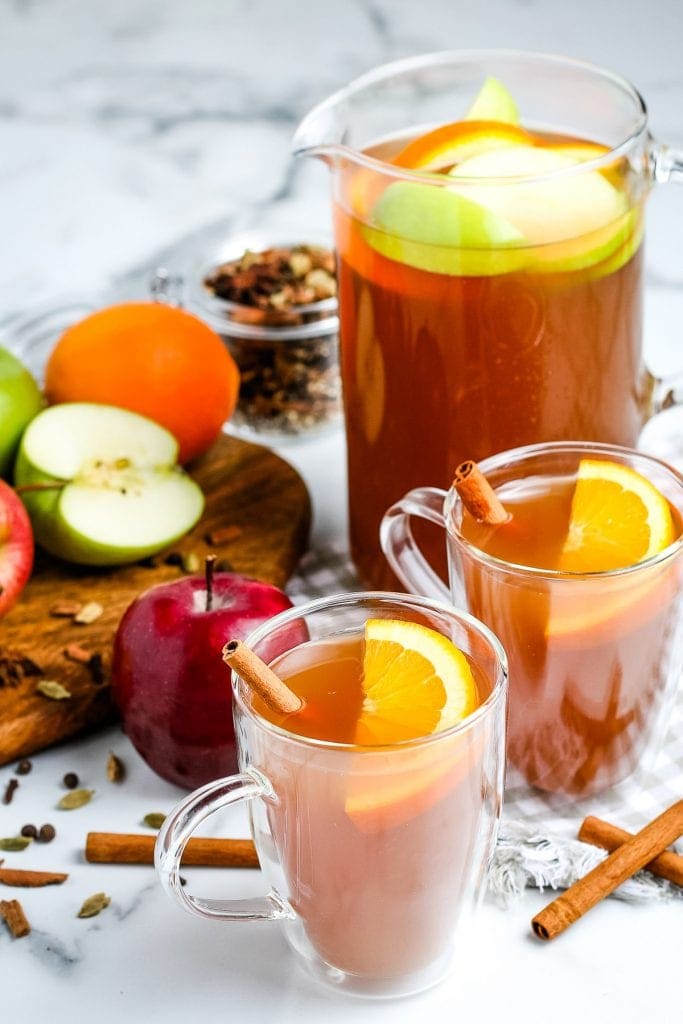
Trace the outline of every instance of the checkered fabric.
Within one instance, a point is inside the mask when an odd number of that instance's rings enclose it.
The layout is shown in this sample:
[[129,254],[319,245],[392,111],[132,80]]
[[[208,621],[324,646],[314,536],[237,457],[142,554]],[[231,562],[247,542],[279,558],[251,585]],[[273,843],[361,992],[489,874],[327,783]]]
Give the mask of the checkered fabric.
[[[608,792],[582,800],[545,793],[528,787],[514,769],[508,772],[503,820],[528,823],[547,830],[558,837],[575,837],[580,822],[589,814],[602,818],[631,831],[637,830],[683,795],[683,689],[670,713],[665,736],[654,765],[645,772],[641,771]],[[362,590],[344,544],[339,543],[323,550],[311,551],[302,560],[288,587],[289,596],[296,603],[319,597]]]

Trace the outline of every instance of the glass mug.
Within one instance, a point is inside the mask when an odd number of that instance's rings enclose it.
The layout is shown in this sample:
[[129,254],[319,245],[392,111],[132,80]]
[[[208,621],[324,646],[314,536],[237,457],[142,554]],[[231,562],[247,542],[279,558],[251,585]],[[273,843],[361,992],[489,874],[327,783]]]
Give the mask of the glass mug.
[[[511,664],[507,754],[510,763],[522,773],[529,784],[551,791],[584,796],[607,789],[647,763],[643,758],[654,754],[683,670],[682,608],[683,536],[659,554],[628,568],[585,574],[532,568],[496,557],[475,546],[462,532],[463,505],[455,490],[415,489],[386,512],[381,529],[381,545],[393,570],[408,590],[461,604],[487,624],[501,638]],[[604,458],[629,466],[648,478],[667,498],[680,519],[683,515],[683,477],[673,468],[651,456],[615,446],[561,442],[515,449],[483,461],[479,466],[504,503],[507,495],[532,495],[540,480],[562,481],[575,474],[580,458]],[[411,517],[421,517],[445,529],[450,576],[450,592],[427,563],[413,537]]]
[[[375,69],[321,103],[302,122],[293,141],[296,154],[320,157],[330,166],[338,262],[343,386],[347,435],[351,553],[363,579],[373,586],[392,589],[394,582],[378,547],[378,528],[385,509],[407,491],[426,482],[448,487],[452,468],[468,457],[478,460],[518,445],[566,439],[590,440],[633,446],[646,419],[677,397],[680,384],[655,382],[641,360],[644,203],[654,183],[683,179],[683,157],[651,141],[645,105],[635,88],[619,76],[589,64],[561,57],[510,51],[460,51],[417,56]],[[551,154],[534,176],[459,177],[408,170],[390,161],[408,140],[463,116],[489,74],[501,80],[518,103],[524,127],[538,131]],[[449,206],[455,182],[459,196],[523,222],[522,234],[463,238],[462,217]],[[434,565],[444,562],[441,541],[425,533],[424,546]],[[583,161],[567,169],[568,152]]]
[[[156,845],[156,865],[164,888],[185,909],[204,918],[226,920],[282,920],[287,940],[300,961],[318,979],[347,992],[371,996],[409,995],[439,982],[448,969],[468,918],[482,892],[495,841],[502,798],[507,670],[505,655],[495,635],[469,615],[423,598],[394,594],[367,593],[321,599],[277,615],[251,634],[246,643],[267,662],[308,642],[327,643],[362,631],[368,617],[386,617],[418,621],[447,635],[469,658],[484,690],[481,707],[456,727],[422,738],[374,748],[329,742],[295,734],[264,719],[253,708],[247,686],[233,673],[235,719],[242,773],[207,784],[181,802],[165,820]],[[197,825],[220,808],[242,801],[249,802],[251,829],[270,893],[262,898],[234,901],[203,899],[187,894],[180,884],[179,869],[183,849]]]

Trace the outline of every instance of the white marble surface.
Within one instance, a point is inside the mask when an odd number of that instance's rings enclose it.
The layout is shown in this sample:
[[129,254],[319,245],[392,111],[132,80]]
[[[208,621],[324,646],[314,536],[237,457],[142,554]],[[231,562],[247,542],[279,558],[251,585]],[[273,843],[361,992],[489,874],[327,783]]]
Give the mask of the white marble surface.
[[[492,2],[349,0],[343,4],[266,0],[117,0],[0,0],[0,226],[0,322],[5,315],[71,294],[142,294],[150,268],[186,253],[197,230],[221,220],[216,232],[247,224],[328,224],[324,168],[290,163],[291,130],[310,105],[357,74],[392,57],[446,47],[503,46],[559,51],[609,65],[634,81],[649,101],[654,133],[683,148],[683,14],[678,0],[626,5],[619,2],[496,0]],[[10,863],[70,871],[65,886],[20,894],[35,930],[28,939],[13,942],[0,928],[0,1017],[54,1022],[180,1021],[328,1021],[505,1020],[660,1022],[680,1022],[681,903],[636,908],[610,901],[554,945],[541,947],[530,938],[527,922],[544,897],[530,894],[509,911],[484,906],[481,935],[472,938],[457,975],[444,987],[401,1004],[351,1002],[315,989],[295,971],[276,925],[213,926],[183,915],[165,899],[148,868],[86,866],[81,853],[89,829],[136,831],[145,812],[169,809],[181,793],[152,776],[117,728],[108,733],[37,756],[9,808],[0,804],[0,834],[10,834],[27,822],[54,821],[59,834],[52,844],[5,856]],[[680,259],[683,189],[660,188],[651,199],[646,334],[648,356],[656,371],[683,369],[683,264]],[[343,442],[339,438],[304,445],[289,452],[310,483],[316,506],[315,540],[319,544],[343,530]],[[256,893],[261,885],[257,872],[187,872],[191,884],[219,884],[226,895]],[[98,791],[90,807],[69,813],[53,810],[67,769]],[[75,919],[82,898],[100,889],[113,896],[110,908],[91,921]],[[105,781],[103,764],[110,746],[125,758],[130,776],[121,789]],[[236,814],[225,830],[244,831],[244,820]],[[0,789],[12,772],[0,768]]]

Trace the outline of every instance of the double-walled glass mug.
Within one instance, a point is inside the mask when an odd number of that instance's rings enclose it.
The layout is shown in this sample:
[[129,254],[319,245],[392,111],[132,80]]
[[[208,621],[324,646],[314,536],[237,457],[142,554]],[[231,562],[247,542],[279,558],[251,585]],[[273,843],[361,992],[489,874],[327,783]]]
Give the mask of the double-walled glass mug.
[[[654,144],[648,132],[646,106],[635,88],[617,75],[585,63],[555,56],[505,51],[432,53],[383,66],[360,78],[315,108],[300,125],[293,144],[297,154],[320,157],[330,166],[339,275],[342,374],[347,436],[351,551],[362,577],[372,585],[391,588],[393,580],[379,549],[378,528],[385,509],[409,489],[425,483],[448,487],[452,468],[466,458],[481,459],[518,445],[572,438],[633,446],[647,417],[671,401],[675,385],[656,383],[645,369],[641,352],[644,204],[655,182],[683,179],[683,155]],[[488,75],[501,81],[519,106],[522,126],[467,121],[451,129],[464,116]],[[434,173],[439,161],[415,171],[416,158],[400,153],[409,141],[450,122],[450,173]],[[433,564],[444,556],[436,539],[424,537]]]
[[[668,708],[677,690],[683,669],[683,540],[680,529],[683,512],[683,477],[668,465],[651,456],[615,446],[561,442],[515,449],[483,461],[479,466],[504,504],[538,500],[538,496],[571,494],[580,459],[611,460],[638,472],[657,487],[670,503],[678,532],[673,542],[656,555],[628,567],[590,573],[535,568],[525,564],[514,521],[497,529],[509,530],[505,557],[486,550],[487,529],[480,527],[482,540],[476,544],[456,490],[414,489],[388,511],[382,523],[382,547],[393,569],[407,589],[465,606],[499,635],[509,657],[510,681],[507,755],[529,784],[554,792],[585,795],[607,789],[639,768],[646,768],[658,747]],[[414,539],[411,518],[423,518],[445,529],[451,592],[429,566]],[[559,503],[545,505],[544,517],[557,513]],[[538,549],[539,539],[522,535],[523,543]]]
[[[277,615],[251,634],[246,643],[275,668],[293,655],[301,665],[327,651],[326,661],[344,649],[344,640],[362,636],[366,619],[379,617],[419,622],[447,636],[467,655],[480,690],[481,705],[457,726],[424,737],[377,747],[331,742],[289,731],[258,714],[246,684],[233,673],[235,718],[242,773],[206,785],[181,802],[164,822],[156,845],[156,861],[163,887],[185,909],[202,917],[227,921],[280,920],[295,955],[316,978],[350,993],[379,997],[411,994],[439,982],[466,941],[467,919],[481,895],[494,846],[502,798],[507,662],[498,638],[471,616],[427,599],[396,594],[368,593],[322,599]],[[198,898],[180,886],[179,867],[183,850],[192,832],[213,812],[242,800],[249,803],[251,830],[270,893],[262,898],[233,901]]]

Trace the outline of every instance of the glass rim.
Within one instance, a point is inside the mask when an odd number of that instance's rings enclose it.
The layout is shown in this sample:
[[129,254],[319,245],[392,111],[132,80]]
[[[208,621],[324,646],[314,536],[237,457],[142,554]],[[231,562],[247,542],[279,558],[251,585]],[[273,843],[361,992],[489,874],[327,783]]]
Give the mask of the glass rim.
[[490,628],[470,613],[440,601],[416,595],[387,591],[361,591],[353,593],[340,594],[314,599],[281,612],[267,620],[249,634],[243,642],[252,649],[272,631],[295,620],[323,610],[363,603],[411,604],[428,611],[436,611],[473,629],[488,645],[496,659],[497,671],[490,695],[472,713],[448,729],[422,736],[380,745],[364,745],[347,742],[325,740],[292,732],[268,720],[253,709],[241,691],[247,687],[236,671],[232,669],[232,690],[235,701],[246,715],[260,727],[279,738],[310,748],[367,754],[383,754],[416,748],[423,748],[460,733],[465,733],[481,720],[492,714],[499,701],[506,693],[508,677],[508,658],[502,643]]
[[635,86],[620,74],[588,61],[547,52],[506,48],[477,48],[437,51],[386,62],[357,77],[313,107],[300,123],[293,140],[293,152],[296,157],[308,155],[340,154],[359,166],[393,177],[425,182],[445,188],[451,181],[448,175],[397,167],[364,153],[356,148],[339,143],[303,144],[306,128],[324,113],[346,102],[362,91],[394,77],[420,69],[458,63],[463,64],[500,58],[510,58],[571,68],[600,78],[618,87],[633,100],[638,113],[630,133],[620,142],[598,157],[539,175],[457,177],[458,185],[532,184],[561,179],[599,170],[625,155],[635,142],[646,134],[648,121],[647,107],[641,94]]
[[[669,545],[661,551],[642,561],[620,568],[587,572],[579,572],[530,566],[507,561],[487,553],[464,537],[454,522],[454,511],[463,504],[455,488],[451,487],[444,498],[443,511],[447,534],[474,559],[490,568],[513,575],[552,580],[589,580],[610,579],[636,574],[643,570],[651,569],[679,555],[683,549],[683,532]],[[563,452],[581,454],[614,455],[636,459],[658,466],[680,489],[683,503],[683,475],[673,466],[652,454],[623,446],[597,442],[559,441],[539,443],[510,449],[489,457],[478,464],[480,469],[485,476],[492,471],[506,465],[514,466],[529,458]]]

